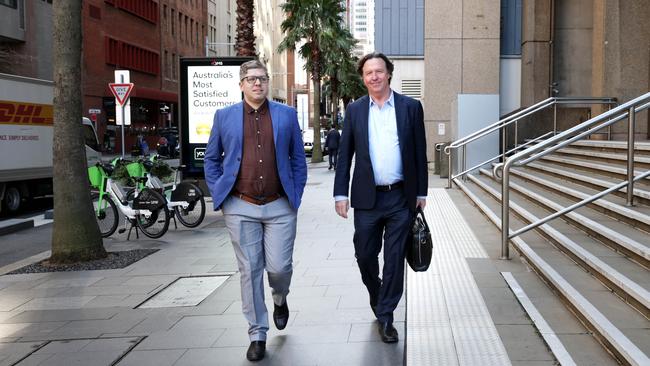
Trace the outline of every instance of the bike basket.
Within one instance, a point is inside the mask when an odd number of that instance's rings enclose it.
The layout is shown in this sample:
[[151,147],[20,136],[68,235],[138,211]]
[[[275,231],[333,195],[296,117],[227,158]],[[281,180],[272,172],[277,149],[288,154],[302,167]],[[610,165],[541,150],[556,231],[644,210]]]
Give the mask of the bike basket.
[[161,208],[165,205],[165,201],[163,197],[151,190],[144,190],[134,199],[132,207],[133,209],[155,211]]
[[88,172],[89,180],[91,187],[95,188],[100,189],[104,176],[104,174],[101,168],[96,166],[93,166],[88,168]]
[[126,165],[127,170],[129,174],[129,176],[134,177],[141,177],[145,176],[145,172],[143,167],[141,163],[135,162]]
[[175,202],[178,201],[185,201],[190,203],[193,202],[198,201],[203,194],[199,188],[195,185],[191,183],[187,182],[183,182],[178,184],[176,188],[172,193],[171,197],[171,201]]

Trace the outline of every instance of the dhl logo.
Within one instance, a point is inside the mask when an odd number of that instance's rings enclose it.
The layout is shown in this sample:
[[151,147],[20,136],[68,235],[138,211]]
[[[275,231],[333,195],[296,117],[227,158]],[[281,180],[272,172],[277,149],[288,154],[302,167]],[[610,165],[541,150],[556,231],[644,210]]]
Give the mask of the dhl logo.
[[53,125],[53,109],[52,105],[37,104],[7,101],[0,101],[0,124],[17,124],[40,125]]

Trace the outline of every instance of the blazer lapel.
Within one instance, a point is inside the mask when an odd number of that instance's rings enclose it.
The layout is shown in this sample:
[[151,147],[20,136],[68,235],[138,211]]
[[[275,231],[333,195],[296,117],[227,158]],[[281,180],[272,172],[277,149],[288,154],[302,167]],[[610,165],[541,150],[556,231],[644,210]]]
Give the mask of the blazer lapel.
[[240,150],[243,150],[243,134],[244,112],[244,101],[235,105],[232,112],[236,117],[231,120],[236,121],[242,121],[239,123],[234,123],[231,127],[237,142]]
[[279,127],[281,119],[279,114],[279,110],[276,107],[273,102],[269,101],[268,102],[268,108],[271,115],[271,119],[273,131],[274,144],[276,145],[276,149],[277,149],[278,139]]

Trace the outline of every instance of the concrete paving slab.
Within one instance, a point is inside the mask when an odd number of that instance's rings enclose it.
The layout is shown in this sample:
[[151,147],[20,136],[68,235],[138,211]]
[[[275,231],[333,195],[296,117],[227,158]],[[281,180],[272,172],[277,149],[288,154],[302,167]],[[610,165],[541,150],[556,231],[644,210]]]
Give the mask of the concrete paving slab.
[[141,351],[135,350],[131,352],[117,364],[120,366],[171,366],[175,364],[186,351],[186,349],[172,349],[168,350],[147,350]]

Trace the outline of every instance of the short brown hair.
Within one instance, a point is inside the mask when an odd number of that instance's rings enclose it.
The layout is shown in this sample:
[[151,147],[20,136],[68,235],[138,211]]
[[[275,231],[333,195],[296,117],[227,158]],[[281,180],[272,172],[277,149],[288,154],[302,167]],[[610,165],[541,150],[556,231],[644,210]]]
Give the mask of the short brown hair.
[[392,78],[394,67],[393,63],[389,60],[387,56],[382,53],[378,52],[374,52],[367,54],[360,59],[358,63],[357,70],[358,74],[363,78],[363,67],[367,61],[374,58],[378,58],[382,59],[385,63],[387,69],[390,76],[389,79],[389,83]]
[[254,59],[256,60],[251,60],[246,62],[241,65],[240,70],[240,80],[246,77],[248,70],[253,69],[263,69],[268,77],[268,71],[266,67],[263,63],[258,60]]

